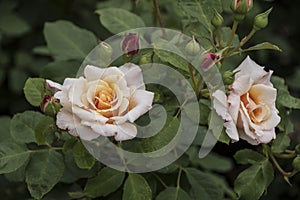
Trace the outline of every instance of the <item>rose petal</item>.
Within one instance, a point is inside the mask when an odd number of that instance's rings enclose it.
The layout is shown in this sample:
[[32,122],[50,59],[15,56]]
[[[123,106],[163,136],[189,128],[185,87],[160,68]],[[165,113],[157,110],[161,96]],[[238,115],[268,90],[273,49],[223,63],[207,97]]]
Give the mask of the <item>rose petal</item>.
[[232,120],[229,121],[224,123],[224,127],[226,128],[226,132],[229,137],[234,141],[239,141],[239,136],[236,125]]
[[217,90],[211,95],[214,97],[213,102],[213,106],[216,111],[218,115],[222,117],[222,119],[226,120],[230,120],[231,118],[232,117],[228,116],[228,109],[227,98],[226,94],[222,91],[221,90]]
[[271,74],[272,76],[273,72],[271,69],[269,72],[260,79],[254,82],[256,84],[261,84],[266,85],[272,87],[273,87],[273,85],[270,80],[271,78]]
[[133,138],[136,137],[137,133],[137,128],[132,124],[128,123],[125,123],[121,124],[117,126],[118,128],[118,132],[116,136],[115,135],[115,140],[118,141],[128,140]]
[[257,145],[260,144],[258,140],[254,139],[253,139],[246,134],[245,134],[244,130],[239,130],[239,135],[241,139],[245,140],[249,143],[253,145]]
[[132,63],[127,63],[123,65],[118,68],[125,74],[125,78],[127,82],[128,86],[129,87],[133,87],[137,89],[145,89],[144,81],[143,80],[143,76],[141,72],[141,68],[139,66]]
[[271,140],[276,138],[275,128],[270,129],[272,130],[265,130],[262,136],[260,137],[259,138],[260,143],[269,143]]
[[232,85],[232,92],[233,92],[237,95],[241,96],[242,95],[249,91],[249,90],[251,87],[253,83],[253,81],[250,77],[249,75],[243,75],[238,77],[237,77]]
[[60,84],[47,79],[46,82],[46,84],[50,86],[50,89],[54,88],[53,89],[54,91],[61,90],[62,89],[62,85]]
[[84,93],[85,93],[87,89],[86,90],[86,85],[87,83],[85,78],[81,77],[75,81],[74,82],[72,86],[69,91],[69,96],[68,94],[69,99],[72,103],[72,104],[76,105],[80,107],[85,107],[89,106],[84,104],[85,103],[82,103],[87,101],[82,101],[82,97]]
[[113,74],[114,75],[124,76],[123,72],[116,67],[102,68],[96,67],[91,65],[87,65],[84,70],[84,74],[88,82],[89,81],[93,81],[105,78],[105,77]]
[[[80,121],[76,116],[72,115],[69,111],[64,108],[61,108],[57,115],[56,123],[59,128],[65,130],[74,130],[76,124],[80,123]],[[76,132],[72,132],[72,135],[77,136],[78,136]]]
[[85,126],[79,123],[80,124],[76,124],[76,129],[75,129],[78,135],[81,139],[89,141],[94,139],[100,136],[98,135],[100,134],[98,134],[89,127],[87,126]]
[[234,122],[237,123],[239,110],[240,108],[240,96],[237,95],[233,92],[232,91],[228,97],[228,102],[230,106],[229,107],[228,111]]
[[270,130],[270,129],[275,127],[280,123],[281,119],[279,115],[278,116],[278,111],[276,110],[271,110],[271,114],[269,118],[265,121],[260,124],[261,127],[266,130]]
[[259,80],[267,74],[267,73],[264,69],[264,67],[262,67],[254,62],[248,55],[247,58],[240,64],[238,68],[237,68],[232,72],[238,72],[235,76],[236,79],[241,76],[246,75],[248,76],[255,82]]
[[73,106],[72,108],[72,112],[82,120],[87,121],[99,122],[103,124],[107,122],[109,119],[103,116],[97,112],[93,110],[86,110],[76,106]]
[[116,125],[112,124],[103,124],[92,122],[83,122],[81,123],[92,128],[92,130],[101,135],[104,136],[108,137],[109,136],[114,136],[116,135],[118,131],[118,127]]
[[128,118],[130,122],[133,122],[139,117],[151,109],[152,105],[152,102],[154,97],[154,93],[148,91],[142,90],[136,90],[133,94],[130,100],[130,106],[128,107],[132,108],[127,114]]
[[276,95],[277,90],[275,88],[261,84],[256,84],[251,87],[249,91],[250,96],[253,101],[258,104],[259,103],[265,103],[270,106],[275,106],[274,104],[276,100]]

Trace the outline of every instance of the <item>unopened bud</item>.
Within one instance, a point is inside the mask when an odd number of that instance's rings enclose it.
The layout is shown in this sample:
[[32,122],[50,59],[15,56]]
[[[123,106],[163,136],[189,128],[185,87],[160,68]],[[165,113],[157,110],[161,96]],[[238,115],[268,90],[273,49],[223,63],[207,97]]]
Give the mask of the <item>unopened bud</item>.
[[132,56],[136,55],[139,51],[139,37],[137,33],[126,33],[123,40],[122,39],[121,46],[121,50],[128,56]]
[[273,8],[268,9],[270,10],[265,11],[265,12],[260,14],[256,16],[254,20],[253,29],[258,30],[265,28],[268,24],[268,17]]
[[191,41],[187,43],[187,44],[185,48],[186,53],[191,56],[194,56],[200,53],[201,48],[199,42],[193,37],[195,36],[193,36]]
[[204,54],[205,57],[201,64],[201,67],[205,70],[206,70],[216,62],[220,57],[216,54],[212,53],[207,53],[209,54]]
[[253,0],[232,0],[231,4],[231,8],[234,14],[234,18],[236,21],[240,21],[244,19],[246,14],[252,9],[253,5]]
[[52,96],[47,94],[48,95],[45,95],[40,107],[41,107],[41,110],[46,114],[52,116],[56,115],[57,113],[60,109],[61,108],[60,101]]
[[109,63],[110,62],[113,51],[112,47],[107,43],[105,42],[101,42],[99,45],[99,55],[101,59],[102,60],[106,63]]
[[219,14],[217,10],[216,9],[212,18],[211,23],[213,26],[217,28],[218,27],[222,26],[224,19],[223,21],[223,17]]
[[299,171],[300,171],[300,156],[296,156],[298,157],[295,157],[292,164],[294,169],[294,170]]
[[225,85],[231,85],[233,83],[234,79],[234,74],[236,74],[231,71],[226,71],[222,74],[222,78]]
[[143,55],[142,55],[139,61],[139,65],[148,64],[148,63],[152,63],[152,59],[153,53],[152,51],[147,53]]

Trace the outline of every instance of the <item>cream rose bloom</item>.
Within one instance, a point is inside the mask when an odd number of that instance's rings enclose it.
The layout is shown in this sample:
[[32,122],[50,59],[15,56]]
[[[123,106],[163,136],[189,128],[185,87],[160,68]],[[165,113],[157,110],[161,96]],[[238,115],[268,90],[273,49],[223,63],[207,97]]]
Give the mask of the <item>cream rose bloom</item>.
[[133,123],[139,117],[151,109],[154,93],[146,91],[140,67],[130,63],[128,63],[120,67],[99,68],[91,65],[87,65],[84,70],[84,77],[74,78],[65,78],[63,85],[47,80],[47,82],[50,86],[59,90],[55,93],[54,97],[60,100],[62,107],[58,113],[56,123],[59,128],[68,130],[71,135],[80,137],[81,139],[88,140],[94,139],[101,135],[104,136],[113,136],[118,141],[132,139],[137,135],[137,129]]
[[266,72],[263,67],[260,66],[248,57],[247,57],[234,72],[236,72],[235,76],[235,80],[231,87],[230,93],[228,96],[223,92],[219,90],[213,93],[213,105],[217,112],[225,121],[224,126],[228,135],[233,141],[237,141],[241,138],[247,141],[251,144],[256,145],[262,143],[267,143],[276,138],[275,128],[280,121],[280,117],[278,115],[278,111],[275,106],[277,91],[273,86],[270,80],[273,71]]

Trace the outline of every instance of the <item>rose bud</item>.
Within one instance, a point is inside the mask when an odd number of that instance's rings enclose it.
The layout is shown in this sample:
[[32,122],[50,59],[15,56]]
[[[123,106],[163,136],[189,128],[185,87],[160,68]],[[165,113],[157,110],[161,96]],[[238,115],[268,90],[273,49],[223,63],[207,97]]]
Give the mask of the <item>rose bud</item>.
[[296,144],[295,150],[297,154],[300,154],[300,144],[298,144],[297,146]]
[[298,157],[295,157],[292,163],[293,167],[296,171],[300,171],[300,156],[296,156]]
[[224,20],[223,19],[223,18],[217,10],[216,9],[212,18],[211,23],[215,28],[222,26]]
[[270,10],[265,11],[265,12],[260,14],[255,17],[253,27],[254,30],[259,30],[265,28],[268,24],[268,17],[273,8],[268,9]]
[[128,56],[133,56],[137,54],[139,50],[139,38],[138,34],[134,33],[126,33],[123,40],[122,39],[121,46],[121,50]]
[[193,56],[197,55],[200,52],[201,48],[199,43],[195,38],[194,36],[193,36],[191,41],[187,43],[186,48],[185,46],[185,51],[186,51],[188,55]]
[[105,42],[101,42],[99,45],[99,53],[101,60],[105,61],[104,62],[109,64],[111,60],[111,58],[113,51],[112,47],[107,43]]
[[231,71],[226,71],[222,74],[222,78],[225,85],[229,85],[233,83],[234,79],[234,75],[236,74]]
[[231,4],[231,8],[234,14],[234,18],[236,21],[240,21],[244,19],[245,15],[252,9],[253,5],[253,0],[232,0]]
[[207,69],[217,61],[220,57],[216,54],[212,53],[207,53],[209,54],[205,54],[205,57],[201,64],[201,67],[205,70]]
[[57,99],[50,95],[47,94],[45,95],[40,107],[42,111],[46,114],[50,116],[52,116],[56,115],[58,111],[59,111],[61,107],[59,99]]

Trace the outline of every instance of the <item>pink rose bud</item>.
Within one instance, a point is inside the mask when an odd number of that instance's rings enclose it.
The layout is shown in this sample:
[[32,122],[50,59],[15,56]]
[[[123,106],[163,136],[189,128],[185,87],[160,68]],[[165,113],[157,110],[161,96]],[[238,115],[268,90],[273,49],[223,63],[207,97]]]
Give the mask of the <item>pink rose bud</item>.
[[232,0],[231,4],[231,8],[234,14],[234,19],[238,21],[239,21],[243,20],[246,14],[252,9],[253,5],[253,0]]
[[61,107],[59,99],[57,99],[52,96],[48,94],[47,93],[44,97],[44,98],[40,106],[41,110],[46,114],[52,116],[56,115],[56,114],[59,110]]
[[207,53],[209,54],[204,54],[205,57],[201,64],[201,67],[205,70],[207,69],[217,61],[220,57],[216,54],[212,53]]
[[124,53],[128,55],[126,56],[133,56],[137,54],[139,50],[139,38],[138,34],[134,33],[126,33],[123,40],[122,40],[121,44],[121,48]]

